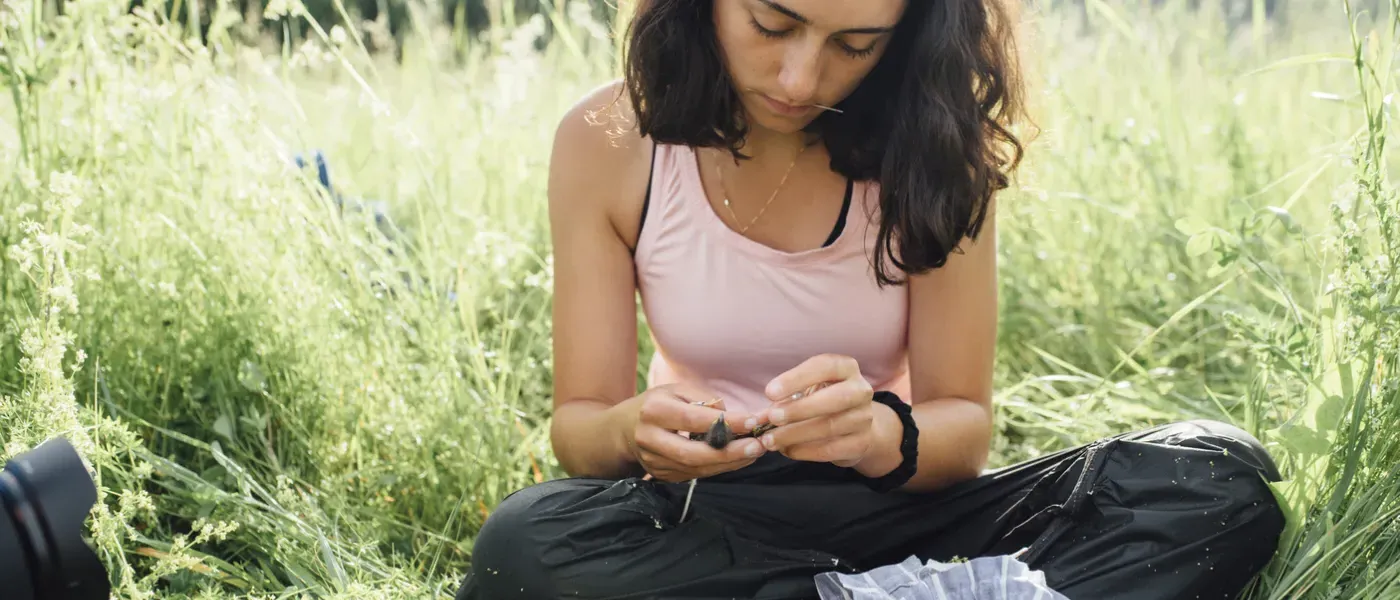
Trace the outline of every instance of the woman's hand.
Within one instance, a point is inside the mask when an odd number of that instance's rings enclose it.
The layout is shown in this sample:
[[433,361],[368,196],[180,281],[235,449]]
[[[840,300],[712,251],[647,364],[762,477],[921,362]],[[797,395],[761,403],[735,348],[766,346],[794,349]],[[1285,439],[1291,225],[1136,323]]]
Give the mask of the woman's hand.
[[722,449],[716,449],[703,441],[690,440],[684,433],[707,432],[721,415],[732,429],[739,429],[752,415],[726,411],[723,402],[714,391],[695,384],[677,383],[652,388],[628,401],[634,404],[623,424],[623,436],[629,452],[655,480],[675,482],[707,477],[741,468],[752,463],[765,452],[757,440],[749,439],[735,440]]
[[[833,463],[843,467],[855,467],[884,440],[879,439],[882,428],[877,427],[877,407],[889,409],[872,401],[874,390],[862,375],[857,360],[847,356],[824,354],[812,358],[774,379],[764,391],[775,404],[759,414],[759,420],[777,426],[761,437],[764,447],[796,460]],[[826,385],[807,396],[804,391],[822,385]]]

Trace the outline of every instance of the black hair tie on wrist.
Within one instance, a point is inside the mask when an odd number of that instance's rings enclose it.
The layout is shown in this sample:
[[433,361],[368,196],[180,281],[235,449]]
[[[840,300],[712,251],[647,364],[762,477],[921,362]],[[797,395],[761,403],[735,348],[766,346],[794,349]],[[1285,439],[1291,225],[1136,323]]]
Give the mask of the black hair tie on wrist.
[[909,481],[917,471],[919,430],[912,414],[912,408],[891,391],[879,391],[874,394],[873,401],[889,406],[898,415],[903,427],[900,449],[902,461],[898,467],[883,476],[865,479],[866,485],[875,491],[883,493],[897,489]]

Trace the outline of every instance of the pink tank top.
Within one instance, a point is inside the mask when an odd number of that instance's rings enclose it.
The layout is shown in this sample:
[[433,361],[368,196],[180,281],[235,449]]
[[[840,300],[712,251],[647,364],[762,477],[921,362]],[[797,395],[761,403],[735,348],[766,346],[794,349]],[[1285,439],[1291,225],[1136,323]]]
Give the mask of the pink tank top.
[[704,196],[695,149],[685,146],[657,145],[652,175],[651,196],[634,257],[643,310],[656,348],[648,374],[648,388],[682,380],[704,383],[721,393],[728,408],[757,411],[770,404],[762,389],[775,377],[820,353],[838,353],[856,358],[864,376],[876,390],[890,390],[909,401],[907,350],[908,286],[876,288],[872,263],[877,227],[878,183],[856,182],[844,228],[830,245],[799,252],[784,252],[752,240],[727,227]]

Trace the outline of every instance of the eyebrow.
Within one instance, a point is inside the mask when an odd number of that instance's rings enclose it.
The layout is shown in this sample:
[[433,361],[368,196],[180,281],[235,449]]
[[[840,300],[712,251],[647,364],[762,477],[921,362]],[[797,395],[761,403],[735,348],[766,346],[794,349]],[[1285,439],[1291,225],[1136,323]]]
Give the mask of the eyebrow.
[[[773,0],[758,0],[771,9],[780,13],[794,20],[804,24],[811,24],[810,19],[785,6],[784,6]],[[895,31],[895,27],[892,26],[888,27],[872,27],[854,28],[842,30],[836,33],[855,34],[880,34],[889,33]]]

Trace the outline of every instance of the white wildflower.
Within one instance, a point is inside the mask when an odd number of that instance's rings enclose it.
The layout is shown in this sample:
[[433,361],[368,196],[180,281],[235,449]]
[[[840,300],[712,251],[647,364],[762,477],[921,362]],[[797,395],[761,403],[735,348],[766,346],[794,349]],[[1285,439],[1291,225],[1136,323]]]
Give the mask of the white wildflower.
[[264,11],[263,17],[270,20],[277,19],[290,14],[291,10],[289,0],[270,0],[267,4]]
[[[21,185],[26,191],[32,194],[40,189],[41,183],[31,167],[27,164],[22,164],[18,174]],[[32,205],[20,205],[23,206],[30,206],[30,210],[33,210]]]
[[49,292],[53,301],[53,309],[63,309],[70,313],[76,314],[78,307],[78,300],[70,285],[57,285],[50,289]]
[[345,45],[348,41],[348,37],[345,30],[341,25],[338,24],[332,27],[329,33],[329,37],[332,43],[338,47]]
[[26,237],[16,244],[10,246],[7,251],[7,255],[10,260],[18,264],[19,271],[23,273],[27,273],[33,270],[38,263],[38,255],[32,238]]
[[82,181],[70,173],[65,171],[61,172],[57,171],[50,173],[49,184],[49,191],[56,196],[63,197],[79,194],[82,187]]

